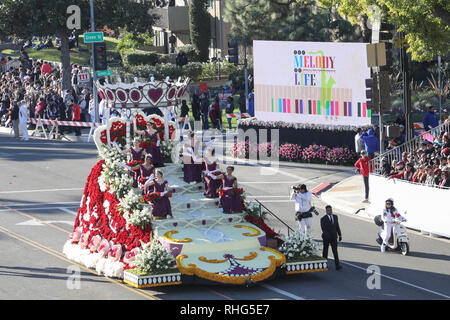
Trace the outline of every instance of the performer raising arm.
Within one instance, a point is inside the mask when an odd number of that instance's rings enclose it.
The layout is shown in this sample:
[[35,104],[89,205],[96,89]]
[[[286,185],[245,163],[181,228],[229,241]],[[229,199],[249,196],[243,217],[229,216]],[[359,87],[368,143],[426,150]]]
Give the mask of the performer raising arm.
[[145,149],[146,153],[152,154],[153,164],[156,167],[160,167],[164,166],[163,160],[160,149],[160,144],[161,142],[159,134],[154,125],[152,122],[147,122],[147,129],[145,130],[135,130],[136,134],[143,135],[147,138],[150,139],[150,145]]

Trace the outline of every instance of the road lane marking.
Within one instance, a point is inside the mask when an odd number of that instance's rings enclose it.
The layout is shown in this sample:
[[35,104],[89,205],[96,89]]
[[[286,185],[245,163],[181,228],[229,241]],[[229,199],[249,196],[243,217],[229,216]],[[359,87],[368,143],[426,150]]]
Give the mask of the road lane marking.
[[73,226],[73,221],[61,220],[49,220],[40,222],[35,219],[30,219],[30,220],[18,223],[15,225],[28,226],[44,226],[47,224],[59,223],[62,224],[67,224],[71,226]]
[[59,227],[47,222],[32,216],[22,212],[16,209],[11,208],[5,205],[0,205],[2,207],[9,209],[9,210],[18,214],[22,216],[26,217],[35,221],[41,223],[45,224],[53,228],[61,231],[65,233],[69,234],[72,232],[65,229]]
[[30,193],[49,192],[70,191],[77,191],[84,190],[84,188],[62,188],[60,189],[44,189],[28,190],[24,190],[6,191],[0,191],[0,194],[7,194],[26,193]]
[[[97,272],[84,266],[66,258],[64,255],[59,252],[52,249],[25,237],[17,234],[6,228],[0,226],[0,231],[6,235],[36,248],[59,259],[69,263],[72,265],[77,265],[82,269],[94,275],[98,276]],[[150,293],[144,291],[140,291],[124,284],[117,280],[105,276],[103,277],[110,282],[120,286],[142,296],[148,299],[153,300],[162,300],[161,298],[154,296]]]
[[295,181],[247,181],[240,181],[239,179],[239,184],[294,184],[297,182]]
[[288,297],[295,300],[306,300],[305,298],[298,296],[284,290],[280,289],[268,284],[264,283],[263,282],[260,286]]
[[248,198],[289,198],[289,196],[276,196],[260,195],[247,195]]
[[[58,209],[62,210],[64,208],[58,207],[36,207],[26,208],[22,208],[18,207],[20,208],[2,209],[0,209],[0,212],[4,212],[11,211],[11,209],[13,209],[23,211],[34,211],[49,210],[53,210]],[[68,207],[63,207],[69,211],[66,211],[71,213],[74,212],[67,209],[68,208],[78,208],[78,206],[70,206]],[[65,211],[64,209],[63,211]],[[74,214],[76,214],[75,212]]]
[[[424,288],[414,284],[385,275],[374,272],[374,274],[376,274],[382,277],[407,285],[423,291],[437,295],[450,300],[450,296],[434,291]],[[345,261],[341,261],[342,264],[345,264],[362,270],[366,272],[367,272],[367,268],[364,268]]]
[[57,208],[65,212],[66,212],[75,216],[77,216],[78,213],[75,211],[70,210],[66,207],[59,207]]

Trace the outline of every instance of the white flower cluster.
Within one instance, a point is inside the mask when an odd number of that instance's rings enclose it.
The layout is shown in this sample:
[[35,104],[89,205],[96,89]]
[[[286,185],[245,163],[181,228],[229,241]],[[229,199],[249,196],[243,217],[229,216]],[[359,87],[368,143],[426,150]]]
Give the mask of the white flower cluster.
[[144,228],[151,220],[151,209],[144,201],[140,192],[132,188],[132,179],[127,169],[119,165],[119,163],[126,163],[126,157],[115,148],[109,148],[105,146],[100,149],[100,156],[105,160],[104,169],[98,180],[101,191],[106,191],[108,181],[110,190],[116,194],[119,200],[119,208],[127,222],[127,226],[131,224]]
[[135,225],[140,227],[144,227],[149,223],[151,222],[151,210],[147,204],[146,206],[142,206],[142,208],[136,209],[131,212],[125,212],[123,216],[127,222],[127,224],[130,224]]
[[105,146],[100,149],[99,153],[101,157],[105,160],[105,164],[103,166],[103,171],[102,175],[104,178],[99,178],[100,189],[103,191],[103,187],[106,191],[106,181],[107,181],[112,192],[116,193],[119,198],[127,194],[130,189],[132,189],[132,179],[128,171],[125,167],[118,165],[126,163],[126,156],[120,153],[119,153],[117,149]]
[[149,205],[145,203],[140,192],[135,190],[136,189],[131,189],[124,197],[120,199],[119,204],[119,209],[123,212],[123,216],[127,222],[127,225],[131,224],[135,225],[139,227],[145,227],[151,220],[151,210]]
[[[335,131],[355,131],[359,126],[343,125],[326,125],[320,124],[300,123],[296,123],[280,121],[265,121],[259,120],[254,117],[250,117],[252,118],[247,118],[238,120],[238,124],[241,128],[241,126],[256,126],[272,128],[281,128],[304,129],[319,130],[326,131],[324,130]],[[362,128],[369,128],[369,126],[362,126]]]
[[173,163],[178,163],[180,162],[179,151],[180,148],[178,143],[176,143],[173,141],[162,141],[160,149],[161,151],[162,156],[166,163],[170,158],[172,162]]
[[135,263],[136,267],[140,270],[147,273],[151,273],[159,271],[163,271],[169,269],[173,265],[175,260],[171,253],[163,246],[159,243],[156,236],[155,236],[151,242],[142,245],[142,249],[136,254]]
[[308,235],[300,231],[296,231],[295,233],[286,238],[284,243],[280,246],[279,251],[285,255],[289,261],[290,260],[301,257],[305,258],[319,253],[319,248],[317,243]]

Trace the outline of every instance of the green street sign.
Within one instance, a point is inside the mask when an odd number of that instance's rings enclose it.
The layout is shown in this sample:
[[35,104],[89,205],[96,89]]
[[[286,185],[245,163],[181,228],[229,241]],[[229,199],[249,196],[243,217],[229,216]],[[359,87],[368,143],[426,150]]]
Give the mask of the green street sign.
[[97,71],[97,73],[96,71],[97,77],[101,77],[110,76],[112,75],[112,71],[110,70],[105,70],[101,71]]
[[103,32],[91,32],[89,33],[84,33],[84,43],[102,42],[104,41],[104,36]]

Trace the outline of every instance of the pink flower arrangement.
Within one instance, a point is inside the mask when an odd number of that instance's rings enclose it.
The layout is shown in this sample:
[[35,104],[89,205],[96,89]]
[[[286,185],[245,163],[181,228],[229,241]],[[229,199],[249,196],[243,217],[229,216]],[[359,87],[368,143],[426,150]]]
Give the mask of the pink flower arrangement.
[[99,252],[101,257],[106,257],[109,252],[111,247],[109,241],[105,239],[102,239],[100,245],[98,249],[98,254]]
[[80,227],[78,227],[71,233],[69,237],[73,244],[74,243],[78,243],[79,239],[80,240],[82,233],[82,228]]
[[89,232],[85,233],[83,233],[80,238],[80,243],[79,241],[80,246],[82,249],[86,249],[89,243]]
[[113,245],[110,252],[109,253],[108,258],[114,261],[119,261],[122,255],[122,246],[119,244],[115,245]]
[[321,145],[313,145],[303,148],[302,146],[295,144],[284,144],[279,147],[271,145],[271,143],[264,143],[255,145],[248,142],[236,142],[230,151],[230,155],[236,158],[244,159],[248,159],[250,155],[255,159],[257,155],[262,156],[264,155],[271,156],[272,153],[282,161],[292,161],[317,163],[338,164],[342,165],[352,163],[356,161],[357,155],[354,151],[344,147],[329,147]]
[[322,161],[326,161],[327,157],[327,155],[328,147],[320,145],[312,145],[302,150],[302,159],[304,160],[317,161],[321,162]]
[[124,263],[128,264],[132,264],[130,263],[134,262],[136,253],[140,250],[138,248],[134,248],[133,250],[125,252],[123,259]]
[[280,146],[279,152],[280,160],[294,161],[302,158],[302,147],[296,144],[282,144],[284,145]]
[[96,235],[92,237],[89,243],[89,248],[91,252],[96,252],[101,243],[102,239],[100,235]]

